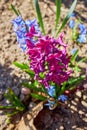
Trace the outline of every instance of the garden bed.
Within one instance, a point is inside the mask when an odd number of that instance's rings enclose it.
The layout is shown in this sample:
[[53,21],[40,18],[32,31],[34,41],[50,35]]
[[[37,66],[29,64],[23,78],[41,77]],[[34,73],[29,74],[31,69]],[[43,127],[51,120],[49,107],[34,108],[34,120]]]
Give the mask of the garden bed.
[[[19,49],[18,44],[16,41],[16,39],[15,35],[13,31],[11,22],[14,17],[15,19],[15,15],[13,12],[10,8],[11,3],[15,5],[20,10],[22,14],[24,19],[31,19],[35,18],[35,13],[32,2],[31,0],[24,1],[22,0],[16,1],[18,0],[12,1],[14,0],[1,0],[0,3],[0,52],[0,104],[4,105],[9,103],[4,97],[3,95],[6,91],[8,87],[11,87],[12,89],[18,97],[22,100],[26,97],[26,96],[22,94],[21,89],[21,82],[29,79],[28,75],[24,73],[15,67],[13,64],[14,61],[25,62],[26,64],[27,60],[27,56]],[[46,119],[49,123],[43,122],[40,116],[42,114],[37,115],[39,116],[38,118],[41,119],[41,124],[38,124],[39,126],[38,130],[45,130],[50,129],[48,130],[55,129],[76,130],[86,130],[87,128],[87,104],[86,99],[87,101],[87,91],[86,89],[81,92],[80,93],[79,98],[78,95],[75,97],[72,96],[73,100],[67,105],[67,104],[64,106],[62,111],[61,112],[61,108],[57,108],[53,114],[53,112],[48,110],[48,109],[42,111],[43,115],[47,116],[42,118]],[[41,9],[43,13],[43,17],[45,22],[45,27],[47,30],[48,34],[51,34],[51,28],[52,28],[54,24],[55,15],[55,8],[54,1],[52,0],[39,0]],[[87,56],[87,43],[83,44],[77,44],[76,42],[72,42],[70,39],[70,30],[67,26],[65,30],[66,39],[65,39],[69,46],[68,50],[70,54],[73,47],[74,48],[79,48],[79,57],[82,57]],[[87,20],[86,16],[87,10],[87,4],[86,0],[78,0],[78,3],[75,11],[76,15],[76,17],[81,18],[81,19],[87,27]],[[62,13],[61,21],[66,14],[71,4],[72,0],[68,4],[68,0],[63,0]],[[6,121],[6,117],[4,116],[2,110],[0,113],[0,122],[0,126],[1,130],[2,130],[6,127],[7,127]],[[82,64],[81,65],[82,69],[83,69],[87,66],[87,62]],[[49,116],[45,115],[46,110],[48,114],[49,112]],[[38,119],[35,119],[35,123],[37,124],[37,120]],[[14,128],[16,127],[13,124]],[[85,84],[85,88],[87,88],[86,86]],[[78,98],[77,99],[77,100],[74,99]],[[84,102],[85,102],[85,103],[81,103]],[[47,127],[42,127],[45,126]]]

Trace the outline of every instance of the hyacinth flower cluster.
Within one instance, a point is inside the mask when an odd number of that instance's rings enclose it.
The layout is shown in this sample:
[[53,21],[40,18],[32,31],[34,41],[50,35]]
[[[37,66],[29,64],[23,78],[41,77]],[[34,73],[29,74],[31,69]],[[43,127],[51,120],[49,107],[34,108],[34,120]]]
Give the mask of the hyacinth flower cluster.
[[85,25],[75,18],[75,14],[74,13],[71,15],[71,19],[69,23],[69,26],[72,30],[72,39],[76,40],[78,43],[83,43],[81,44],[86,43],[87,39],[87,29]]
[[[24,21],[21,16],[18,17],[12,21],[12,22],[14,26],[14,30],[16,34],[18,43],[23,50],[24,52],[26,49],[28,56],[29,54],[30,68],[30,69],[34,71],[35,74],[34,79],[35,80],[36,80],[43,85],[47,91],[47,92],[50,97],[54,97],[56,93],[55,84],[57,84],[60,86],[66,81],[67,81],[71,72],[68,67],[70,59],[70,58],[68,55],[66,50],[67,46],[63,41],[63,39],[64,33],[61,33],[59,37],[55,39],[54,37],[47,36],[43,36],[40,32],[40,30],[38,24],[36,20],[28,21],[30,20]],[[67,97],[64,95],[58,95],[57,98],[58,102],[60,99],[62,102],[66,101]],[[52,107],[55,103],[55,101],[50,101],[48,98],[49,109],[53,108]],[[51,83],[54,83],[54,86],[52,87]]]
[[26,40],[26,36],[25,35],[28,31],[29,33],[30,27],[34,25],[34,26],[37,32],[38,31],[39,32],[38,28],[39,29],[38,25],[39,26],[36,19],[32,20],[28,20],[24,21],[22,17],[23,16],[18,16],[17,18],[12,21],[12,23],[14,27],[13,29],[16,34],[17,38],[17,42],[20,44],[18,44],[20,48],[21,48],[23,52],[25,52],[27,47]]
[[[59,102],[63,103],[64,102],[67,100],[68,96],[66,92],[72,91],[73,87],[72,82],[75,86],[76,81],[81,80],[85,78],[85,76],[75,79],[76,80],[71,79],[70,80],[70,75],[71,75],[73,71],[70,68],[71,56],[68,56],[67,50],[67,46],[63,41],[64,33],[60,33],[62,29],[63,29],[67,22],[70,16],[70,15],[73,11],[77,2],[77,0],[74,1],[71,8],[70,7],[70,11],[65,18],[60,27],[58,31],[57,28],[60,16],[60,12],[58,15],[58,10],[61,11],[61,0],[56,0],[56,16],[55,31],[55,35],[53,36],[46,35],[43,22],[42,19],[38,2],[38,0],[34,1],[38,18],[39,26],[36,19],[34,20],[28,20],[24,21],[23,19],[19,14],[19,10],[18,12],[12,4],[12,8],[14,11],[18,16],[17,18],[12,21],[12,22],[14,26],[14,30],[16,34],[19,45],[22,49],[24,51],[26,51],[29,58],[29,67],[28,69],[28,65],[16,63],[18,64],[15,65],[26,70],[26,68],[29,70],[25,71],[31,76],[32,80],[31,79],[32,83],[27,85],[30,89],[35,89],[33,90],[37,92],[31,94],[33,97],[38,99],[43,100],[43,99],[47,101],[46,106],[49,106],[49,109],[52,110],[59,104]],[[71,24],[75,24],[73,21]],[[70,27],[73,28],[74,26]],[[74,15],[71,16],[74,17]],[[56,38],[53,37],[56,36]],[[39,27],[40,24],[40,29]],[[26,87],[26,84],[24,84],[25,85]],[[59,2],[59,6],[58,4]],[[41,32],[40,30],[41,28]],[[33,73],[33,77],[32,75]]]
[[[31,71],[32,69],[35,73],[35,77],[33,78],[42,84],[43,84],[45,88],[46,88],[48,93],[51,97],[55,97],[55,84],[58,84],[60,87],[66,80],[67,82],[71,73],[71,70],[69,70],[69,64],[70,58],[67,53],[66,51],[67,45],[63,42],[63,38],[64,34],[63,33],[56,39],[52,38],[54,37],[40,35],[35,31],[35,27],[33,26],[31,26],[30,32],[26,34],[26,38],[27,46],[28,49],[27,54],[29,55],[30,65]],[[57,98],[58,102],[60,100],[63,102],[67,99],[65,95],[59,95]],[[46,105],[49,105],[49,108],[50,110],[55,103],[55,99],[54,101],[50,101],[48,98],[48,104]],[[33,39],[37,39],[37,42],[33,43],[30,39],[32,38]],[[51,86],[51,83],[54,83],[54,87]]]
[[[50,87],[50,82],[52,82],[60,85],[64,82],[67,81],[71,72],[72,71],[68,70],[68,66],[70,58],[67,53],[66,50],[67,45],[63,43],[63,33],[60,35],[58,39],[54,39],[53,37],[45,36],[36,34],[34,26],[32,26],[29,33],[26,34],[26,39],[28,51],[27,53],[29,56],[30,63],[30,67],[35,73],[35,80],[37,80],[43,84],[44,84],[45,87],[48,88]],[[37,42],[35,42],[35,45],[30,39],[36,38],[37,40]],[[39,76],[43,73],[43,77]]]

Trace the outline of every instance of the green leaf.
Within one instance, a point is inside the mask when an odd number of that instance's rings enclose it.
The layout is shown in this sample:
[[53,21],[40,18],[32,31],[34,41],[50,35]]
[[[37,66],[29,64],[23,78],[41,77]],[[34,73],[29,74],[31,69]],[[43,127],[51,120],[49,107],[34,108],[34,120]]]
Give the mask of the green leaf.
[[87,57],[82,58],[80,61],[79,60],[77,64],[79,65],[80,63],[87,60]]
[[76,59],[78,54],[79,50],[77,49],[71,59],[71,63],[75,62]]
[[56,6],[56,19],[55,30],[56,30],[58,23],[60,19],[61,10],[61,6],[62,0],[55,0]]
[[69,88],[72,86],[76,85],[85,79],[86,77],[87,76],[84,75],[74,78],[69,79],[67,83]]
[[60,86],[57,84],[55,84],[56,96],[57,97],[58,97],[60,90]]
[[11,89],[12,88],[8,88],[8,92],[3,95],[10,101],[13,106],[15,106],[16,109],[21,111],[22,110],[26,109],[25,108],[25,106],[23,104],[14,93]]
[[20,14],[19,10],[16,10],[15,6],[12,4],[11,3],[11,8],[18,17]]
[[79,67],[75,66],[74,68],[73,66],[73,70],[77,71],[78,72],[82,71],[81,70]]
[[74,0],[74,1],[67,15],[63,21],[62,24],[58,30],[56,34],[56,37],[58,35],[65,26],[67,22],[74,10],[77,2],[77,0]]
[[26,64],[17,62],[13,62],[13,64],[23,70],[24,69],[29,69],[29,66]]
[[14,62],[13,64],[25,72],[32,76],[34,76],[34,74],[35,74],[33,70],[30,70],[28,65],[24,63]]
[[14,106],[0,106],[0,110],[3,109],[16,109],[16,107]]
[[39,75],[40,78],[43,79],[44,79],[45,76],[43,72],[40,72]]
[[42,30],[42,31],[44,34],[45,36],[45,31],[43,22],[41,13],[39,5],[38,0],[34,0],[34,2],[35,8],[37,13],[38,21]]
[[66,86],[67,82],[64,82],[60,90],[59,95],[63,94],[66,88]]
[[21,84],[28,88],[38,92],[44,92],[43,88],[37,88],[37,85],[36,87],[34,83],[28,84],[30,83],[24,83],[24,82]]
[[31,93],[31,95],[34,99],[35,98],[39,100],[44,100],[42,101],[47,100],[47,97],[43,96],[39,94]]

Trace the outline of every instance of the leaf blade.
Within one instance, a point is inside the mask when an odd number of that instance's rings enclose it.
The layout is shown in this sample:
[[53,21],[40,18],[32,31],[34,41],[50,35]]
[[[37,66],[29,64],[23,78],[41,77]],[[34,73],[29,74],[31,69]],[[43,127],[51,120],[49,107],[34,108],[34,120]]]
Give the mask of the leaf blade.
[[77,2],[77,0],[74,0],[74,1],[68,13],[64,19],[61,25],[56,34],[56,37],[58,35],[65,26],[68,20],[73,12]]
[[56,30],[58,24],[60,19],[61,10],[61,6],[62,0],[55,0],[56,6],[56,19],[55,30]]
[[43,22],[41,13],[39,5],[38,0],[34,0],[34,3],[37,14],[38,20],[43,33],[44,33],[45,36],[45,31]]

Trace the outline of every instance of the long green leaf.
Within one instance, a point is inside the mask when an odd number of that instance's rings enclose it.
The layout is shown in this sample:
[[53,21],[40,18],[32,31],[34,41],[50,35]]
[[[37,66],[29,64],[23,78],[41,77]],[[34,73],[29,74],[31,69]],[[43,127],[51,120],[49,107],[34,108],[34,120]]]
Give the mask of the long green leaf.
[[0,110],[3,109],[16,109],[16,107],[14,106],[0,106]]
[[64,82],[59,93],[59,95],[63,94],[66,88],[66,86],[67,82]]
[[13,64],[21,69],[29,69],[29,66],[26,64],[17,62],[13,62]]
[[87,57],[82,58],[80,61],[79,60],[77,64],[79,65],[80,63],[87,60]]
[[69,87],[74,86],[72,85],[76,85],[85,79],[86,77],[87,76],[83,75],[76,78],[73,78],[69,79],[67,83]]
[[47,97],[45,97],[41,95],[33,93],[31,93],[31,96],[39,100],[44,100],[42,101],[47,100]]
[[25,108],[23,104],[14,93],[11,89],[12,88],[8,88],[8,92],[3,95],[11,102],[11,105],[12,103],[14,107],[15,106],[17,108],[23,108],[24,109]]
[[29,69],[29,66],[27,64],[16,62],[13,63],[13,64],[25,72],[32,76],[34,76],[34,71]]
[[12,4],[11,3],[11,8],[18,17],[20,14],[19,10],[16,10],[15,6]]
[[77,49],[71,59],[72,64],[74,61],[75,63],[75,60],[78,54],[79,50]]
[[77,0],[74,0],[74,1],[67,15],[63,21],[62,24],[58,30],[56,34],[56,37],[58,35],[65,26],[67,22],[74,10],[77,2]]
[[43,92],[45,91],[41,88],[36,88],[38,87],[34,86],[33,82],[32,84],[22,82],[24,83],[21,84],[28,88],[34,90],[38,92]]
[[55,30],[56,30],[60,17],[61,11],[61,6],[62,0],[55,0],[56,6],[56,19]]
[[43,22],[41,13],[39,5],[38,0],[34,0],[34,2],[35,8],[37,13],[38,21],[42,30],[42,31],[44,34],[45,36],[45,31]]

